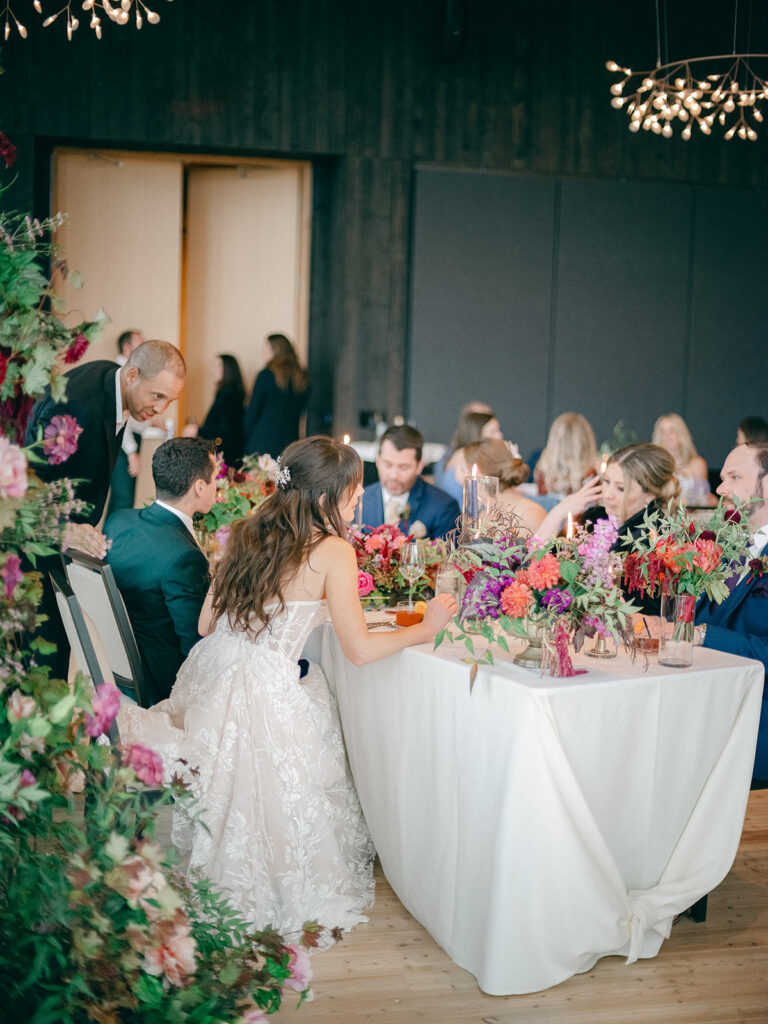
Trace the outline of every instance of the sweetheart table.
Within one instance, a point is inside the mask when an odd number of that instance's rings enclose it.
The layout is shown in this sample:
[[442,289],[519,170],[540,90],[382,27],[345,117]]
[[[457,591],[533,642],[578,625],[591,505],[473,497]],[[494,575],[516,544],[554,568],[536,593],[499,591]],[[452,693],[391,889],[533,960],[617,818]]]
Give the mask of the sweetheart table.
[[676,916],[718,885],[729,871],[739,844],[749,790],[763,687],[763,667],[759,663],[697,647],[691,669],[668,669],[643,656],[599,662],[581,655],[573,663],[589,673],[556,680],[517,668],[504,655],[480,670],[470,696],[465,648],[416,646],[378,663],[357,669],[344,658],[330,624],[311,636],[305,654],[320,662],[337,698],[352,773],[384,873],[403,904],[457,964],[474,974],[484,992],[498,996],[543,990],[593,966],[604,955],[621,955],[629,962],[656,955]]

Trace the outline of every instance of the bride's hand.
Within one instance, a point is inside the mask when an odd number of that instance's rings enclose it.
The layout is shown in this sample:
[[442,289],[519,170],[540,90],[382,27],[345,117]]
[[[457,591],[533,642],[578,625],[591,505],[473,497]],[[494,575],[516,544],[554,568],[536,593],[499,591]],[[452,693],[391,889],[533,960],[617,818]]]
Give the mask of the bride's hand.
[[431,635],[435,635],[445,627],[458,610],[457,602],[451,594],[442,593],[428,602],[423,622],[428,629]]

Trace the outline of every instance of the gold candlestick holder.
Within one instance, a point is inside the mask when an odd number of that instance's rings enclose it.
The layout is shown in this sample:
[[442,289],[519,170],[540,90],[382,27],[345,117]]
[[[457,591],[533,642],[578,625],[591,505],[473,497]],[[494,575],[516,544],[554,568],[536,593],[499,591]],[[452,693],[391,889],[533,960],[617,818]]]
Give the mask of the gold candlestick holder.
[[592,649],[586,652],[587,656],[603,659],[615,658],[617,654],[616,648],[609,649],[604,634],[598,633],[595,640],[595,643]]

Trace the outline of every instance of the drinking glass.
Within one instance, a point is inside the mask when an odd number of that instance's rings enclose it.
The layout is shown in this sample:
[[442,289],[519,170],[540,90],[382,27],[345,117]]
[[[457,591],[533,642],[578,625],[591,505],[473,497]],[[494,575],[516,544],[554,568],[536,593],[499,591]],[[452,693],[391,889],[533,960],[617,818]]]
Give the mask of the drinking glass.
[[447,593],[453,595],[459,606],[461,602],[461,591],[463,579],[460,573],[451,565],[441,565],[437,570],[435,586],[435,596],[443,593]]
[[409,600],[409,606],[413,606],[413,590],[415,582],[422,576],[425,570],[425,560],[423,548],[418,542],[407,542],[400,550],[400,571],[410,585]]

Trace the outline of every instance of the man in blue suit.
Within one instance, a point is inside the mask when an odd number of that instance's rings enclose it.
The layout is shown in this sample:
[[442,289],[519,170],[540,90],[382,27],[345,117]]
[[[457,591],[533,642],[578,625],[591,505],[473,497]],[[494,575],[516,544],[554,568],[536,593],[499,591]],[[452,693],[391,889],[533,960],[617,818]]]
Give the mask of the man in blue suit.
[[[750,559],[727,598],[719,605],[705,601],[699,607],[696,618],[695,642],[710,648],[761,661],[768,672],[768,443],[740,444],[730,452],[724,464],[717,493],[733,506],[733,497],[742,502],[750,501],[748,508],[753,535],[749,555]],[[753,777],[757,780],[768,780],[768,690],[764,689]]]
[[407,425],[391,427],[382,436],[376,463],[380,482],[366,487],[363,496],[362,518],[365,525],[374,526],[390,523],[398,525],[400,529],[417,537],[442,538],[455,527],[459,511],[456,501],[444,492],[423,480],[420,475],[424,465],[422,457],[423,437],[418,431]]
[[173,438],[159,446],[153,456],[152,468],[156,491],[156,502],[143,509],[121,509],[112,514],[105,524],[105,533],[112,543],[108,558],[126,606],[150,687],[147,704],[153,704],[168,697],[179,668],[192,647],[199,640],[198,621],[209,583],[209,564],[195,537],[192,518],[195,512],[205,513],[210,510],[216,493],[216,467],[213,442],[197,438]]

